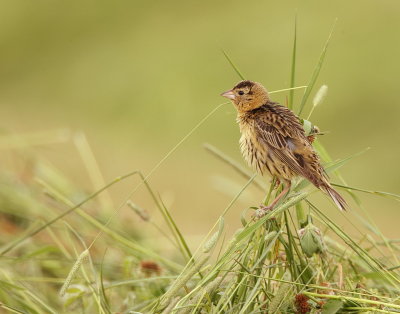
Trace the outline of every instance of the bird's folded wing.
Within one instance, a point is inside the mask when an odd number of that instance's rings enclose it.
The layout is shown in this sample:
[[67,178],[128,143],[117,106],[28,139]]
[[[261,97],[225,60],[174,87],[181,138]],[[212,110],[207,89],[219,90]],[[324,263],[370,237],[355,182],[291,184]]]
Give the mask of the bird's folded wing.
[[288,128],[279,128],[271,124],[270,119],[261,119],[263,118],[255,120],[255,129],[258,137],[279,160],[290,168],[293,172],[303,176],[307,177],[306,170],[302,165],[302,161],[298,158],[302,156],[296,156],[293,152],[288,143],[288,139],[291,139],[290,134],[291,132],[286,129]]

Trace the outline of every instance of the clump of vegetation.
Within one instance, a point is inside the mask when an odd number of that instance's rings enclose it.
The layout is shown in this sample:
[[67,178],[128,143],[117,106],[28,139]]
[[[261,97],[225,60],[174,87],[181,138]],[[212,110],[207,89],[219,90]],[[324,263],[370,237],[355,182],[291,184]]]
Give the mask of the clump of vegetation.
[[[121,312],[126,313],[309,313],[372,312],[393,313],[400,312],[400,279],[398,253],[400,249],[397,241],[387,239],[369,218],[359,217],[371,233],[357,239],[344,230],[329,217],[326,210],[318,207],[306,198],[313,192],[306,180],[298,180],[285,200],[272,211],[260,219],[254,219],[248,209],[241,216],[242,226],[231,239],[225,239],[224,216],[246,188],[252,184],[267,192],[264,203],[268,204],[274,193],[280,193],[274,182],[269,187],[246,169],[213,146],[206,145],[207,150],[247,178],[247,182],[221,214],[219,219],[196,251],[192,252],[166,206],[147,181],[164,160],[170,156],[220,105],[208,115],[172,149],[148,175],[144,176],[138,171],[120,177],[89,195],[72,184],[50,164],[22,149],[14,158],[24,165],[18,172],[2,173],[0,179],[0,201],[2,234],[0,253],[0,307],[13,313],[59,313],[62,309],[66,312],[107,313]],[[149,243],[143,232],[139,233],[120,222],[112,225],[112,219],[122,207],[128,206],[141,220],[144,226],[159,228],[147,211],[129,200],[135,191],[143,184],[170,230],[159,230],[175,246],[169,253],[162,249],[155,243]],[[326,165],[326,171],[336,176],[342,183],[335,186],[346,190],[357,206],[361,205],[355,193],[362,192],[400,200],[400,196],[381,192],[368,191],[348,186],[338,172],[339,168],[355,156],[334,162],[317,139],[315,146]],[[109,187],[133,176],[140,177],[140,182],[129,196],[116,210],[112,218],[105,215],[108,204],[106,194]],[[82,134],[72,136],[93,178],[101,178],[89,146]],[[328,39],[297,111],[302,113],[316,81],[327,50]],[[19,143],[43,143],[70,140],[72,135],[58,134],[52,138],[47,135],[39,134],[25,139],[18,138]],[[288,106],[293,109],[294,76],[296,49],[296,39],[293,48],[291,84]],[[314,99],[312,110],[320,103],[326,90],[324,86]],[[311,112],[304,124],[312,137],[312,124],[308,122]]]

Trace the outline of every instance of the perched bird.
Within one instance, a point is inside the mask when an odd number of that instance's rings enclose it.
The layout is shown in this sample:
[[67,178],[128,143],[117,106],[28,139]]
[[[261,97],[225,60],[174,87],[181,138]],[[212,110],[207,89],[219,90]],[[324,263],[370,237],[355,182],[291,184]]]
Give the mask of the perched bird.
[[290,109],[270,100],[268,92],[262,84],[247,80],[239,82],[233,89],[220,94],[232,101],[238,111],[237,120],[241,131],[240,147],[245,160],[261,174],[267,171],[284,185],[284,189],[269,206],[263,206],[262,211],[271,210],[284,195],[289,192],[292,179],[298,176],[306,178],[318,188],[330,196],[340,210],[345,210],[347,206],[346,202],[340,194],[333,189],[329,182],[326,174],[312,145],[311,139],[307,137],[299,119]]

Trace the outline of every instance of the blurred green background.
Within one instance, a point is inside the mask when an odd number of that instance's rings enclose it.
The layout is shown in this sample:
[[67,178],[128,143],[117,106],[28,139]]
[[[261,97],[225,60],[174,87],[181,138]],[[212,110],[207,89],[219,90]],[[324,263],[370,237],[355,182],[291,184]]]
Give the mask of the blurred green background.
[[[312,97],[321,84],[329,85],[328,97],[314,112],[311,121],[329,133],[320,139],[334,159],[344,158],[367,147],[371,149],[342,168],[342,173],[350,186],[398,193],[400,181],[398,161],[400,152],[399,106],[398,102],[400,5],[398,1],[233,1],[35,1],[12,0],[0,2],[0,115],[3,134],[29,134],[40,131],[50,135],[60,129],[85,132],[106,182],[136,168],[146,173],[203,117],[224,100],[218,95],[233,86],[239,79],[221,53],[221,48],[226,50],[247,78],[262,82],[270,91],[289,87],[295,15],[298,21],[298,40],[296,85],[307,85],[335,18],[337,23],[323,68]],[[204,150],[203,143],[211,143],[243,164],[238,145],[239,134],[233,106],[227,105],[219,110],[172,155],[151,177],[150,184],[164,199],[182,230],[193,237],[204,235],[225,207],[246,181]],[[88,191],[95,190],[87,170],[71,140],[56,144],[36,145],[29,148],[36,155],[49,160],[78,186]],[[366,209],[388,236],[398,236],[398,202],[360,194]],[[235,205],[229,216],[231,225],[238,226],[242,209],[261,203],[263,194],[252,188]],[[128,182],[113,188],[111,194],[115,204],[119,204],[136,183]],[[131,199],[152,213],[155,207],[142,188]],[[332,215],[337,215],[334,206],[319,193],[312,197]],[[137,217],[125,207],[116,220],[126,217],[126,223],[136,228]],[[11,158],[6,157],[2,156],[2,171],[10,171]],[[284,103],[288,92],[273,95],[274,100]],[[299,90],[295,93],[297,106],[303,91]],[[310,101],[304,111],[307,115],[311,106]]]

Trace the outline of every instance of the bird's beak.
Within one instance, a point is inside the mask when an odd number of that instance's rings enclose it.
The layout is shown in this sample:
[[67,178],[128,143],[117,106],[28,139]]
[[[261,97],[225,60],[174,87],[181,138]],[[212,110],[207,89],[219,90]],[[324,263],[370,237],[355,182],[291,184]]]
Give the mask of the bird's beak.
[[228,91],[227,91],[221,94],[221,96],[225,97],[229,99],[234,100],[236,96],[235,95],[233,91],[234,90],[230,90]]

